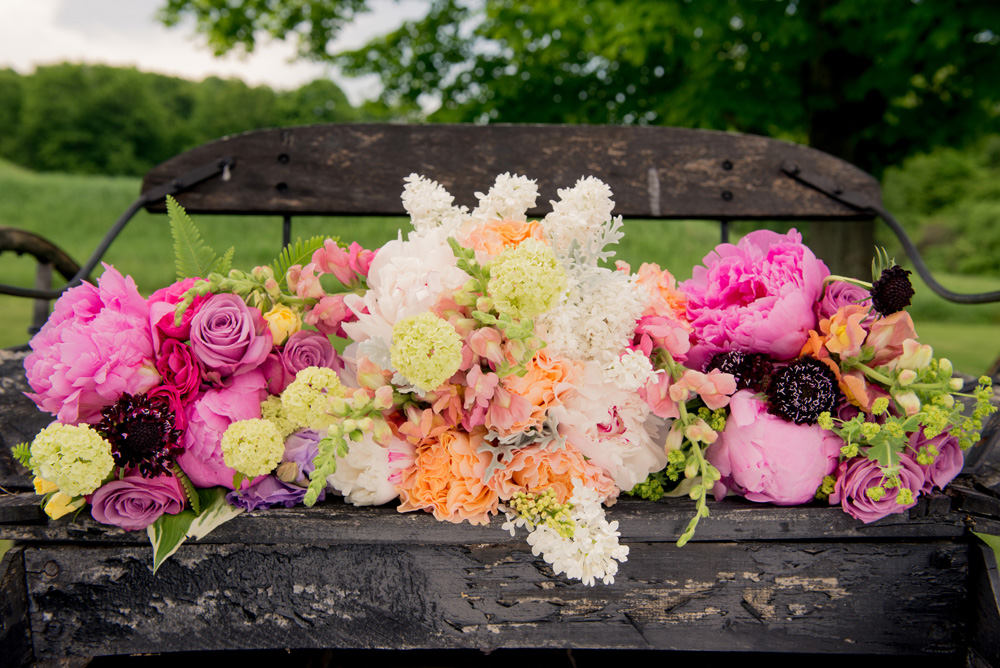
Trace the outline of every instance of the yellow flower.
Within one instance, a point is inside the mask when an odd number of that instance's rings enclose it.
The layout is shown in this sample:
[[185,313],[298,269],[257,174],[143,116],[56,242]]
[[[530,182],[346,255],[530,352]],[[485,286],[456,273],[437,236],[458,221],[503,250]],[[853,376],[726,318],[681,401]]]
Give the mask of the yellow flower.
[[277,427],[268,420],[260,419],[249,419],[232,423],[223,434],[220,445],[226,465],[251,478],[269,473],[278,465],[284,452],[284,441]]
[[44,510],[49,517],[53,519],[58,519],[67,514],[80,509],[86,502],[85,498],[81,497],[72,497],[62,492],[56,492],[50,499],[44,508]]
[[302,324],[301,318],[294,310],[287,306],[280,304],[276,304],[273,308],[262,316],[268,324],[270,330],[272,335],[274,345],[280,345],[286,341],[289,336],[301,330]]
[[58,486],[53,482],[44,479],[39,476],[36,476],[33,481],[36,495],[44,495],[58,490]]

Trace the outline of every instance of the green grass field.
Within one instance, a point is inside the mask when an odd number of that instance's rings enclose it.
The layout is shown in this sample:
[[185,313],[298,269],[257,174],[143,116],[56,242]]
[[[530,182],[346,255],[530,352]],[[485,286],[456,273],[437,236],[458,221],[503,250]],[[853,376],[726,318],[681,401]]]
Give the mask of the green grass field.
[[[138,195],[141,181],[135,178],[82,176],[34,173],[0,161],[0,225],[28,229],[49,238],[82,264],[117,217]],[[933,345],[937,354],[951,358],[958,369],[974,374],[982,373],[1000,353],[1000,304],[969,306],[952,304],[936,296],[918,280],[912,312],[923,341]],[[626,234],[618,250],[618,257],[637,268],[642,261],[657,263],[681,280],[690,276],[691,269],[718,242],[718,224],[706,221],[625,221]],[[166,217],[140,212],[111,247],[104,260],[134,278],[145,295],[174,279],[172,242]],[[282,235],[279,217],[193,216],[208,243],[219,251],[236,245],[235,265],[247,267],[270,262],[279,250]],[[294,222],[293,236],[331,235],[373,248],[396,236],[400,226],[408,226],[404,218],[300,218]],[[0,306],[7,315],[7,325],[0,333],[0,348],[27,343],[32,301],[0,295]],[[0,282],[28,287],[33,284],[35,265],[32,259],[5,252],[0,260]],[[1000,290],[1000,278],[941,275],[940,280],[950,289],[965,292]]]

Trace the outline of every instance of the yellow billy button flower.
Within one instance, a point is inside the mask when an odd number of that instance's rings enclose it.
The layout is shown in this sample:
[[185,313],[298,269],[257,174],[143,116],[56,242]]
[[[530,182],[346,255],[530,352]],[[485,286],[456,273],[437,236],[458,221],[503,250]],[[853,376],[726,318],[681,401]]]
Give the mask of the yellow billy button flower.
[[268,420],[258,419],[250,419],[232,423],[222,436],[221,444],[225,465],[250,478],[269,473],[276,468],[284,452],[284,441],[277,427]]
[[505,250],[489,264],[490,276],[487,288],[496,310],[501,313],[506,313],[515,319],[531,318],[550,309],[567,289],[567,281],[565,270],[545,243],[529,238],[522,242],[516,247]]
[[462,339],[451,324],[431,313],[427,312],[401,319],[393,328],[391,352],[391,363],[412,384],[425,391],[433,391],[459,370],[462,359]]
[[301,330],[302,324],[301,318],[294,310],[287,306],[280,304],[276,304],[273,308],[263,314],[263,318],[268,324],[272,337],[274,345],[280,345],[284,343],[289,336]]

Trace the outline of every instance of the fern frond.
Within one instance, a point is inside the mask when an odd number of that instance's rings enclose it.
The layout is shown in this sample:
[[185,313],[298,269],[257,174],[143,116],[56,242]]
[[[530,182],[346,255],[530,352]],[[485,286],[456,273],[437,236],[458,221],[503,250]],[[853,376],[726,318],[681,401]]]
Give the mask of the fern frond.
[[223,276],[227,276],[232,268],[232,262],[235,251],[235,246],[231,246],[221,257],[217,259],[212,269],[212,273],[217,273]]
[[218,255],[202,239],[200,233],[194,223],[183,208],[172,196],[168,195],[166,199],[167,209],[174,241],[177,275],[179,280],[189,277],[207,277],[213,268],[219,261]]
[[31,452],[29,443],[21,443],[14,446],[11,451],[14,458],[26,468],[30,468]]
[[311,261],[312,256],[316,250],[323,248],[325,240],[330,237],[318,235],[305,240],[298,239],[294,244],[290,244],[284,248],[275,261],[270,265],[274,272],[275,278],[280,285],[284,285],[288,269],[297,264],[304,265]]

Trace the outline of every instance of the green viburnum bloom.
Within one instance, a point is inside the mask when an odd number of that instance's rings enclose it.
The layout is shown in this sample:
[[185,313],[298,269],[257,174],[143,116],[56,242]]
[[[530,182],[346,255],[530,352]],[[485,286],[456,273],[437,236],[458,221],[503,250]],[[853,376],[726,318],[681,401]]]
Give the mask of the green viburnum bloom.
[[221,439],[221,447],[225,465],[250,478],[269,473],[276,468],[284,452],[284,441],[277,427],[267,419],[249,419],[232,423],[226,430]]
[[462,339],[451,324],[429,312],[401,319],[393,328],[391,352],[391,361],[396,370],[415,386],[425,391],[433,391],[459,370],[462,359]]
[[296,374],[295,380],[284,389],[281,395],[281,412],[271,413],[276,407],[268,407],[267,417],[279,417],[276,421],[279,430],[286,431],[290,425],[292,431],[305,427],[316,429],[327,429],[339,419],[331,413],[333,399],[346,397],[346,391],[335,370],[324,367],[307,367]]
[[567,289],[567,279],[565,271],[548,246],[536,239],[527,239],[516,247],[505,250],[489,264],[490,277],[487,287],[497,312],[509,314],[514,319],[531,318],[550,309]]
[[31,467],[34,474],[57,485],[60,491],[71,497],[83,496],[94,492],[111,472],[114,465],[110,443],[89,425],[71,425],[55,423],[43,429],[36,437],[31,446]]

